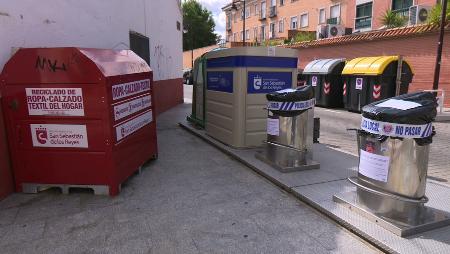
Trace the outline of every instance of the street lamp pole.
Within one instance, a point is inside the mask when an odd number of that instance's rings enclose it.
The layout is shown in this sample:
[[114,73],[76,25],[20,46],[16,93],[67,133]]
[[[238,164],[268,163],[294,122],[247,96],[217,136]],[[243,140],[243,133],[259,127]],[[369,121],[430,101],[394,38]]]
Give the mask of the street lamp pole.
[[440,25],[440,29],[438,45],[437,52],[435,68],[433,86],[433,90],[437,90],[439,86],[439,79],[440,75],[441,61],[442,51],[444,39],[444,30],[446,23],[446,16],[447,4],[448,0],[442,0],[442,9]]

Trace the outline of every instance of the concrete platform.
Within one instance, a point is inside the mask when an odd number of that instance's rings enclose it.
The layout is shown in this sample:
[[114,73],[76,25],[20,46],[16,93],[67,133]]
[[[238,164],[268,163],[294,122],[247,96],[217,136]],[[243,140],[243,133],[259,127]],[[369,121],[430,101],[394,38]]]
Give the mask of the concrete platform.
[[[352,184],[347,181],[347,177],[353,177],[357,175],[358,158],[352,155],[340,152],[321,144],[314,144],[314,159],[321,164],[320,170],[312,170],[282,173],[256,158],[255,154],[259,149],[248,149],[240,150],[231,148],[216,140],[206,135],[205,131],[196,129],[183,121],[180,126],[197,136],[259,173],[283,189],[293,194],[300,199],[328,216],[346,228],[383,250],[390,253],[450,253],[450,226],[437,229],[405,238],[396,235],[381,227],[363,216],[353,212],[347,208],[334,202],[332,197],[336,194],[340,194],[356,190]],[[450,211],[450,188],[435,181],[428,180],[426,194],[430,200],[426,205],[432,208],[448,212]]]
[[450,120],[450,112],[444,112],[442,113],[438,113],[436,117],[436,122],[449,122]]

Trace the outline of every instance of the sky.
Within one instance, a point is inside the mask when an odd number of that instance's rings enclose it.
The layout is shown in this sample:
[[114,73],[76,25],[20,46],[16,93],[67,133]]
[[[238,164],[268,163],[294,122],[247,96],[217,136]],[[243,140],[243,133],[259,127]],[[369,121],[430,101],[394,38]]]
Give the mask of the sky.
[[216,25],[215,30],[216,33],[222,36],[223,40],[225,37],[226,16],[224,12],[222,12],[221,8],[227,4],[231,2],[231,0],[198,0],[202,5],[204,7],[210,11],[211,11]]

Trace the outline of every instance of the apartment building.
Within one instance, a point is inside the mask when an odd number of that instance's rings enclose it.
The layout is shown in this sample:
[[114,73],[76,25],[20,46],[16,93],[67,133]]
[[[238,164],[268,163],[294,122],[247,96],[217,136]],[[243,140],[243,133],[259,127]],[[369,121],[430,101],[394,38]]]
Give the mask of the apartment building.
[[234,0],[222,8],[226,15],[226,39],[231,42],[242,41],[244,36],[243,27],[243,22],[245,18],[245,33],[246,41],[253,42],[255,41],[260,42],[270,39],[287,38],[290,30],[297,31],[304,31],[319,32],[320,37],[327,37],[332,27],[336,27],[333,33],[336,36],[347,34],[354,32],[363,32],[382,28],[381,19],[382,15],[388,10],[392,10],[404,16],[408,16],[410,7],[416,5],[432,6],[436,4],[436,0],[245,0],[245,11],[243,5],[244,1],[238,1]]

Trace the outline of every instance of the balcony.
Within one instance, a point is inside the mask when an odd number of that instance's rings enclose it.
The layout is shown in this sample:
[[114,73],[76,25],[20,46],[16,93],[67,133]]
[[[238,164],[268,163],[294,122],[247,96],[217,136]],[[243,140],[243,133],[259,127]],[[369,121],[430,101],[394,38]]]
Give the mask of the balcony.
[[277,11],[276,6],[271,6],[270,8],[269,17],[272,18],[277,16]]
[[357,30],[362,29],[371,28],[372,21],[372,17],[370,16],[366,17],[359,17],[355,19],[355,29]]
[[408,18],[409,16],[409,8],[402,8],[404,9],[400,9],[392,10],[392,12],[398,14],[400,16],[405,17],[403,18]]
[[261,21],[266,19],[266,13],[264,12],[262,12],[259,17],[260,22]]
[[341,21],[340,17],[336,17],[332,18],[328,18],[327,20],[327,24],[339,25],[341,22]]

